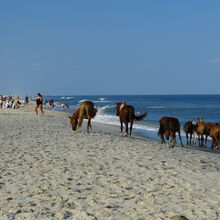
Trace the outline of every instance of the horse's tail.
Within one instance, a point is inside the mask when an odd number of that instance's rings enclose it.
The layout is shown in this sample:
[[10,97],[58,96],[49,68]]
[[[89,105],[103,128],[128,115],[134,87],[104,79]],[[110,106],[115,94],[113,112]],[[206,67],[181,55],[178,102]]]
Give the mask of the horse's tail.
[[144,119],[146,117],[147,113],[146,111],[145,113],[139,116],[134,115],[134,119],[138,121],[140,121]]
[[91,115],[91,116],[93,119],[96,115],[98,111],[98,109],[97,108],[93,108]]

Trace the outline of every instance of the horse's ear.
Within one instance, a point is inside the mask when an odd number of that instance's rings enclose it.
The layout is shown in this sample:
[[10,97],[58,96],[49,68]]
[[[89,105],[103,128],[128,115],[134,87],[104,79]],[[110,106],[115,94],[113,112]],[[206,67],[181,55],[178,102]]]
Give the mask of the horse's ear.
[[70,118],[72,117],[68,116],[69,119],[72,119]]

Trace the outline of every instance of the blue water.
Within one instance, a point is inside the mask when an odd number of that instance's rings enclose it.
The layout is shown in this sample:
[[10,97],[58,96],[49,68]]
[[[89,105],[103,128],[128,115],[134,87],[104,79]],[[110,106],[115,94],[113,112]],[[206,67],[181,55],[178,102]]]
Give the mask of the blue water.
[[[95,105],[99,110],[97,115],[94,120],[95,121],[108,124],[119,125],[119,119],[115,114],[116,112],[115,103],[123,101],[130,105],[134,106],[136,112],[142,112],[147,111],[148,113],[147,117],[142,121],[138,122],[136,121],[134,125],[135,131],[146,137],[158,140],[157,133],[159,126],[159,121],[161,117],[166,116],[174,116],[178,118],[182,127],[187,120],[195,120],[199,117],[204,119],[204,121],[209,121],[216,122],[220,123],[220,95],[131,95],[103,96],[77,96],[71,95],[67,96],[47,96],[44,98],[48,100],[53,98],[57,105],[65,103],[73,107],[79,106],[79,102],[83,100],[89,100],[93,101]],[[67,110],[71,115],[73,111],[72,108]],[[55,110],[61,110],[58,106]]]

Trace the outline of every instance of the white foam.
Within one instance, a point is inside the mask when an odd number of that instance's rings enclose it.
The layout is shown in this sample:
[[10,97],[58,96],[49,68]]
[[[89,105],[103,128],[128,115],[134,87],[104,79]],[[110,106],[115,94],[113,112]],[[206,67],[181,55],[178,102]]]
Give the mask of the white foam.
[[[103,114],[102,110],[103,111],[105,109],[115,107],[113,106],[105,106],[100,109],[99,110],[95,118],[94,119],[95,123],[96,122],[107,124],[115,125],[120,126],[120,124],[119,117],[112,115]],[[154,132],[157,132],[158,130],[158,128],[156,127],[144,125],[136,124],[134,122],[133,128],[138,129]]]
[[150,106],[147,108],[152,109],[163,109],[168,107],[165,106]]
[[75,97],[68,97],[65,99],[73,99]]
[[91,102],[98,103],[108,103],[112,101],[103,100],[102,102],[102,100],[96,101],[98,100],[95,100]]
[[105,105],[107,106],[100,107],[99,110],[101,112],[103,112],[103,110],[110,109],[115,109],[115,105]]
[[102,100],[90,100],[82,99],[84,100],[80,100],[79,103],[86,101],[90,101],[94,103],[108,103],[112,101]]
[[85,101],[90,101],[88,100],[84,99],[77,102],[81,103]]

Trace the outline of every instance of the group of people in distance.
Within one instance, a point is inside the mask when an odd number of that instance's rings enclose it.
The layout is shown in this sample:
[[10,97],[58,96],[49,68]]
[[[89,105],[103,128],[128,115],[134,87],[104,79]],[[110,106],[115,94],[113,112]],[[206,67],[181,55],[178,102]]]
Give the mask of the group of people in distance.
[[[23,100],[18,96],[14,97],[10,95],[6,96],[0,95],[0,109],[4,108],[17,109],[21,106],[22,102],[24,105],[28,105],[29,101],[30,103],[30,99],[26,94]],[[42,114],[44,113],[43,108],[43,96],[39,93],[37,93],[36,101],[36,105],[35,105],[34,109],[37,115],[38,114],[38,110],[39,108]]]
[[[0,95],[0,109],[3,108],[10,108],[17,109],[19,108],[21,104],[28,105],[28,104],[32,99],[30,96],[29,98],[26,94],[23,100],[18,96],[16,97],[14,97],[10,95],[6,96]],[[34,110],[37,115],[38,115],[38,111],[39,109],[41,113],[44,114],[43,105],[46,104],[47,104],[53,108],[55,105],[53,98],[46,102],[47,101],[43,100],[43,97],[41,93],[37,93],[35,103]],[[63,103],[59,106],[62,108],[69,108],[69,105],[64,103]]]
[[19,108],[21,104],[19,96],[15,97],[9,96],[11,95],[6,96],[0,95],[0,109],[4,108],[17,109]]

